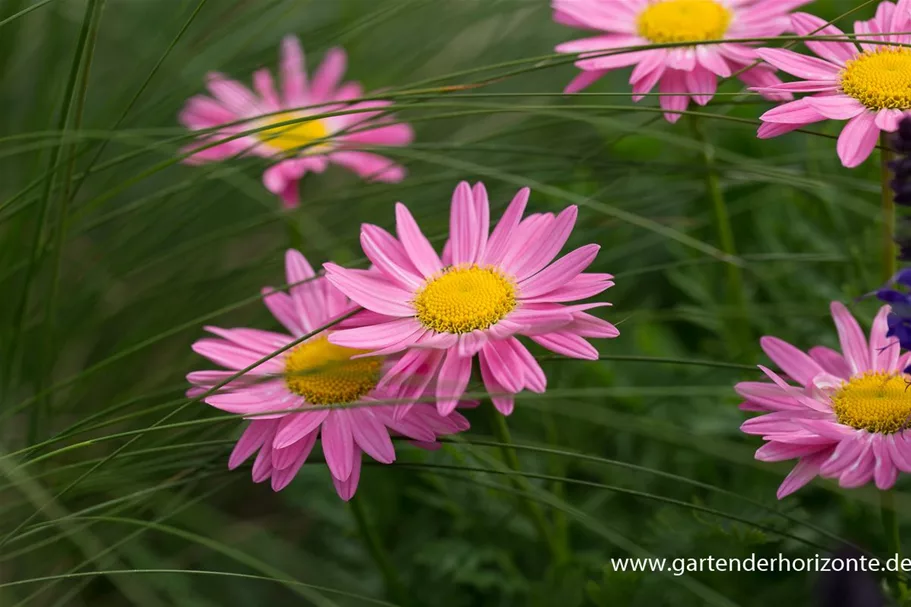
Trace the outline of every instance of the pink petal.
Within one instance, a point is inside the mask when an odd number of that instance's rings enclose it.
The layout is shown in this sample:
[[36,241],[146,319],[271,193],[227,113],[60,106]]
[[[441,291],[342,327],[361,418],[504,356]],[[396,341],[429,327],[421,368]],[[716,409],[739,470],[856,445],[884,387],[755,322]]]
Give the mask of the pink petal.
[[506,255],[503,260],[502,265],[520,281],[525,279],[538,272],[553,260],[566,243],[573,229],[578,213],[578,209],[575,205],[571,205],[562,211],[553,222],[544,225],[538,233],[544,239],[539,242],[530,241],[527,248],[513,247],[511,253]]
[[248,424],[241,437],[235,446],[229,458],[228,467],[232,470],[238,467],[263,445],[273,435],[276,424],[275,420],[252,420]]
[[519,190],[496,225],[488,240],[483,262],[490,264],[498,264],[508,249],[512,235],[522,219],[530,193],[530,188],[524,187]]
[[522,365],[522,369],[517,369],[517,374],[520,370],[524,378],[524,386],[530,390],[537,393],[543,393],[546,389],[547,380],[545,375],[538,362],[521,342],[514,338],[510,338],[504,341],[513,351],[517,359]]
[[536,274],[520,282],[520,298],[524,299],[539,296],[550,292],[564,285],[577,276],[592,263],[600,249],[599,245],[591,244],[579,248],[569,253]]
[[253,78],[255,91],[263,98],[265,108],[272,112],[277,111],[281,109],[281,103],[277,94],[271,74],[268,69],[261,69],[254,72]]
[[843,440],[838,445],[828,460],[824,462],[821,468],[822,475],[829,478],[837,477],[845,470],[857,462],[859,458],[869,446],[868,440],[864,437],[868,436],[866,432],[856,431],[850,437]]
[[273,466],[278,469],[272,471],[271,482],[272,491],[280,491],[286,487],[294,478],[304,464],[311,453],[318,434],[314,432],[299,443],[287,449],[288,453],[282,457],[290,457],[293,453],[293,460],[282,462],[287,465],[280,467],[276,465],[276,456],[273,450]]
[[486,361],[490,374],[497,384],[503,387],[507,392],[514,393],[520,392],[523,386],[522,378],[514,373],[514,369],[518,366],[519,362],[511,348],[501,341],[490,341],[482,349],[479,354]]
[[833,80],[837,79],[840,66],[820,59],[802,55],[786,49],[774,48],[761,48],[756,51],[759,56],[768,63],[781,70],[800,78],[811,80]]
[[717,88],[717,78],[711,71],[698,68],[686,73],[685,79],[687,88],[696,103],[700,105],[705,105],[711,100],[715,93]]
[[810,349],[808,353],[826,372],[838,377],[845,379],[850,378],[851,371],[847,363],[842,355],[829,348],[821,346],[817,346]]
[[333,475],[333,483],[340,498],[347,502],[354,496],[359,482],[362,465],[361,460],[361,452],[356,446],[352,455],[352,466],[351,471],[347,478],[343,480]]
[[566,94],[573,94],[585,89],[604,76],[609,70],[583,70],[566,85],[563,92]]
[[375,460],[385,464],[392,463],[395,459],[395,450],[387,428],[369,408],[363,407],[348,411],[354,439],[357,445],[366,453]]
[[838,120],[848,120],[868,110],[867,108],[856,99],[843,95],[834,95],[830,96],[821,96],[807,97],[806,100],[807,105],[826,118]]
[[274,317],[296,337],[301,337],[313,329],[298,317],[294,304],[290,297],[284,293],[276,291],[271,288],[267,287],[262,290],[264,303]]
[[464,358],[459,355],[457,350],[450,350],[447,354],[440,369],[436,385],[437,409],[440,415],[448,415],[455,409],[466,388],[470,378],[472,358]]
[[300,412],[283,417],[279,423],[273,443],[276,448],[283,449],[297,442],[317,430],[328,417],[330,409],[318,409],[313,411]]
[[[843,65],[854,58],[858,53],[857,47],[849,41],[819,41],[808,39],[803,42],[812,51],[820,57],[834,64]],[[838,28],[828,23],[823,19],[811,14],[801,12],[790,15],[795,32],[800,36],[813,36],[837,38],[844,40],[845,34]]]
[[889,306],[881,307],[874,320],[870,335],[870,343],[869,347],[871,359],[871,371],[893,372],[902,370],[898,367],[898,362],[901,348],[897,339],[893,337],[885,337],[888,330],[887,318],[891,310]]
[[767,336],[760,339],[760,344],[763,350],[785,373],[800,384],[805,386],[811,383],[813,378],[824,370],[812,358],[797,348],[778,338]]
[[409,317],[350,329],[336,330],[330,333],[329,338],[330,343],[345,347],[369,350],[379,350],[401,341],[404,336],[412,334],[423,329],[413,317]]
[[206,85],[210,92],[221,104],[225,108],[239,117],[248,117],[266,113],[253,93],[247,87],[236,81],[227,78],[221,73],[208,73]]
[[807,99],[803,98],[780,105],[766,112],[760,116],[760,120],[765,122],[791,124],[802,125],[820,121],[826,118],[814,108],[810,106]]
[[798,463],[781,484],[777,492],[777,498],[781,499],[793,493],[807,484],[819,474],[820,467],[823,461],[831,454],[828,450],[802,457]]
[[281,53],[280,66],[282,85],[282,89],[286,107],[294,108],[304,106],[306,102],[306,74],[303,51],[298,39],[293,36],[287,36],[283,39]]
[[880,131],[875,124],[875,114],[868,112],[863,112],[849,121],[842,131],[838,139],[837,146],[838,155],[843,165],[848,168],[856,167],[869,157],[877,143]]
[[529,335],[531,339],[540,345],[558,354],[578,359],[597,360],[599,356],[598,351],[583,338],[572,333],[560,331],[536,335]]
[[333,477],[337,479],[346,480],[351,474],[353,469],[356,450],[349,416],[347,411],[341,410],[331,410],[322,427],[322,444],[326,462]]
[[483,382],[492,402],[497,410],[502,414],[507,416],[511,414],[514,408],[514,394],[511,393],[497,381],[482,350],[479,357],[479,365]]
[[427,239],[421,231],[407,207],[401,203],[397,203],[395,208],[398,237],[415,267],[420,271],[426,279],[443,270],[440,259]]
[[411,126],[403,123],[387,124],[372,126],[368,123],[354,131],[346,133],[342,139],[347,143],[353,143],[372,146],[404,146],[413,142],[414,132]]
[[313,103],[319,103],[331,99],[345,72],[347,61],[345,51],[340,48],[331,48],[326,54],[322,62],[314,74],[310,89],[310,93]]
[[878,489],[883,490],[891,489],[897,479],[899,470],[892,460],[889,451],[887,443],[887,437],[880,435],[874,435],[873,442],[873,452],[875,460],[874,473],[873,475],[875,483]]
[[898,124],[905,115],[904,111],[896,109],[881,109],[876,113],[875,122],[876,126],[881,130],[887,132],[895,132],[898,128]]
[[359,151],[337,151],[329,154],[329,160],[350,170],[365,180],[387,183],[397,183],[405,179],[406,171],[402,166],[387,158],[377,154]]
[[803,457],[814,454],[820,450],[819,445],[807,445],[783,443],[774,441],[767,443],[758,449],[755,454],[755,458],[760,461],[769,462],[783,461]]
[[450,217],[450,241],[452,249],[452,261],[453,265],[472,264],[476,261],[481,236],[471,188],[467,182],[461,181],[456,188],[452,199]]
[[730,76],[732,72],[727,62],[720,53],[706,45],[700,45],[696,47],[696,58],[698,63],[707,70],[719,77],[726,78]]
[[831,302],[830,309],[837,329],[842,351],[853,375],[865,373],[871,369],[869,350],[865,336],[858,323],[844,305],[839,302]]
[[331,263],[326,263],[324,266],[328,280],[337,288],[355,302],[367,309],[377,313],[395,317],[409,317],[414,315],[414,308],[408,303],[412,298],[412,294],[389,281],[378,278],[376,274],[367,271],[346,269]]
[[678,70],[668,69],[663,76],[660,82],[659,91],[663,94],[659,99],[659,104],[665,111],[664,115],[667,121],[674,123],[678,121],[688,106],[689,100],[685,79],[685,73]]
[[360,236],[360,241],[364,252],[367,257],[377,268],[381,272],[400,285],[406,286],[412,290],[416,290],[420,288],[423,282],[422,278],[411,271],[408,266],[412,266],[409,261],[407,266],[400,265],[400,259],[388,254],[384,248],[382,243],[376,240],[376,235],[368,229],[375,226],[363,225]]

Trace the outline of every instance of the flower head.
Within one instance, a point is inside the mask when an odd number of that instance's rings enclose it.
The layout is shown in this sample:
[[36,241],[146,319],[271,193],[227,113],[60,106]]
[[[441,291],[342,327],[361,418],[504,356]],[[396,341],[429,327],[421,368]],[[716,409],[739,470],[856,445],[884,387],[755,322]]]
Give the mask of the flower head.
[[[634,100],[638,101],[657,84],[661,93],[660,104],[668,121],[676,122],[692,98],[699,105],[706,105],[715,94],[718,77],[727,78],[738,72],[738,77],[748,85],[766,87],[782,83],[766,65],[753,65],[759,58],[755,50],[745,43],[716,41],[778,36],[789,28],[788,12],[812,0],[552,0],[555,21],[565,25],[602,32],[598,35],[557,45],[556,50],[562,53],[582,53],[575,65],[583,71],[564,90],[568,93],[579,92],[612,70],[634,65],[630,79]],[[792,98],[788,91],[765,93],[771,100],[786,100]],[[623,52],[624,48],[664,45]]]
[[[585,339],[617,337],[617,328],[585,311],[608,303],[565,304],[595,296],[613,285],[611,275],[582,272],[592,263],[600,247],[588,244],[553,261],[568,239],[576,219],[577,207],[569,207],[559,214],[543,213],[522,218],[529,195],[527,187],[519,191],[491,233],[488,198],[484,185],[461,182],[453,195],[450,220],[450,239],[439,256],[404,205],[396,204],[397,238],[375,225],[363,225],[360,244],[375,268],[369,271],[345,269],[333,264],[325,264],[329,282],[373,314],[374,324],[336,331],[329,338],[332,343],[384,355],[406,351],[380,385],[396,389],[402,398],[411,398],[434,379],[439,412],[444,415],[453,409],[469,383],[474,355],[478,355],[482,379],[496,407],[504,414],[512,412],[515,394],[525,389],[543,393],[547,381],[537,361],[515,335],[524,335],[551,351],[575,358],[596,359],[599,353]],[[415,383],[414,369],[421,366],[430,370]]]
[[[416,404],[404,415],[394,415],[394,405],[376,402],[397,398],[392,391],[379,385],[383,375],[399,361],[393,356],[361,356],[366,352],[333,344],[329,340],[332,330],[317,334],[283,352],[203,398],[209,405],[252,418],[228,461],[231,470],[257,452],[252,472],[255,483],[270,479],[275,492],[288,485],[307,459],[318,437],[338,494],[347,501],[355,492],[360,476],[362,451],[381,463],[390,463],[396,459],[390,431],[407,437],[424,447],[433,449],[437,437],[467,429],[468,421],[457,412],[443,418],[431,404]],[[289,294],[264,288],[265,304],[289,335],[248,328],[227,329],[207,327],[217,338],[203,338],[193,344],[194,351],[229,370],[191,372],[187,378],[194,386],[187,395],[199,396],[248,366],[357,308],[324,278],[316,276],[306,259],[298,252],[290,249],[285,258]],[[358,314],[337,326],[357,326],[365,320]],[[328,408],[360,402],[363,406]],[[420,367],[413,368],[416,373],[424,372]]]
[[837,479],[842,487],[857,487],[873,481],[880,490],[893,487],[899,471],[911,472],[911,392],[904,370],[911,354],[901,355],[898,342],[887,336],[889,306],[882,307],[874,320],[869,342],[855,319],[842,304],[833,301],[831,309],[841,344],[842,353],[823,347],[813,347],[806,353],[775,337],[762,337],[762,349],[795,385],[787,383],[783,377],[764,367],[759,366],[772,382],[741,382],[734,388],[746,400],[740,408],[764,413],[744,423],[741,428],[745,433],[762,436],[766,443],[756,453],[756,459],[763,461],[800,460],[778,489],[779,500],[802,487],[818,475]]
[[[340,48],[330,49],[310,81],[306,71],[303,52],[297,38],[290,36],[283,40],[281,63],[281,85],[278,91],[268,70],[262,68],[253,74],[254,92],[241,83],[214,72],[208,75],[207,86],[212,97],[200,95],[188,100],[179,117],[182,124],[193,131],[207,130],[187,152],[200,150],[188,157],[187,162],[198,164],[223,160],[239,155],[257,155],[275,162],[265,172],[263,180],[267,190],[281,197],[287,207],[299,205],[298,181],[309,171],[322,173],[331,162],[347,168],[365,179],[386,182],[399,182],[405,177],[405,169],[387,158],[362,149],[371,146],[404,146],[412,141],[412,127],[395,121],[383,111],[391,104],[387,101],[353,101],[362,96],[362,88],[357,82],[341,82],[346,66],[346,53]],[[253,129],[262,129],[253,134],[237,136]],[[337,115],[306,118],[341,112]]]
[[876,145],[881,132],[895,132],[903,116],[911,112],[911,48],[896,45],[911,43],[911,34],[880,34],[880,32],[908,32],[911,28],[911,0],[899,0],[897,5],[887,1],[880,4],[873,20],[854,22],[854,32],[860,41],[859,46],[846,38],[841,30],[810,14],[798,13],[791,16],[795,31],[802,36],[814,35],[846,39],[806,41],[806,45],[817,57],[806,56],[786,49],[762,48],[757,51],[765,61],[779,69],[802,79],[796,82],[755,88],[760,92],[800,92],[813,94],[779,106],[762,115],[758,136],[762,138],[775,137],[806,125],[828,119],[848,121],[837,140],[837,154],[845,167],[856,167],[869,157]]

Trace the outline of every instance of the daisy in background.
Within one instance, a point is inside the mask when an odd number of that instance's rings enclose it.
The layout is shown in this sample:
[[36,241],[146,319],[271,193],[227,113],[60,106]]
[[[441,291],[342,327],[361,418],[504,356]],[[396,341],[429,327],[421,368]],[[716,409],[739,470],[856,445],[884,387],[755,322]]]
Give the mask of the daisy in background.
[[837,480],[842,487],[851,488],[874,482],[877,488],[884,490],[893,486],[900,471],[911,472],[911,392],[908,388],[909,377],[903,373],[911,354],[901,354],[898,342],[887,336],[889,306],[882,307],[874,320],[869,342],[855,319],[841,303],[833,302],[831,308],[841,346],[842,353],[823,347],[813,347],[806,353],[775,337],[763,337],[760,343],[765,353],[796,385],[787,383],[783,377],[760,365],[770,382],[743,382],[736,385],[737,392],[747,400],[740,408],[764,413],[740,426],[748,434],[762,436],[766,443],[756,453],[756,459],[763,461],[800,460],[778,489],[779,500],[802,487],[818,475]]
[[[800,92],[813,94],[772,109],[761,116],[763,123],[758,132],[760,138],[775,137],[813,123],[828,119],[848,121],[838,137],[837,152],[844,167],[856,167],[869,157],[877,143],[880,132],[896,132],[900,119],[911,110],[911,48],[893,45],[911,42],[911,1],[899,0],[898,4],[881,2],[872,20],[854,22],[854,33],[861,41],[858,45],[848,40],[822,40],[805,42],[816,58],[784,49],[763,48],[757,51],[767,63],[802,80],[756,89],[761,93]],[[805,13],[796,13],[791,19],[798,35],[846,37],[842,31],[819,18]]]
[[[452,198],[449,240],[440,256],[421,231],[407,207],[400,203],[395,206],[398,239],[376,225],[364,224],[360,235],[363,251],[376,268],[368,271],[348,269],[329,263],[324,265],[330,283],[373,314],[358,327],[332,332],[331,343],[383,355],[405,352],[380,384],[405,399],[414,398],[433,381],[439,414],[449,415],[463,394],[471,376],[473,357],[478,356],[481,378],[497,409],[506,416],[512,412],[515,394],[525,389],[540,393],[546,389],[546,378],[537,361],[515,336],[524,335],[551,351],[574,358],[596,359],[599,353],[585,338],[613,338],[619,334],[615,326],[586,312],[609,303],[573,303],[599,294],[614,284],[610,274],[584,273],[601,247],[591,243],[553,261],[568,240],[578,211],[574,205],[556,215],[545,212],[522,218],[529,195],[527,187],[519,191],[491,233],[487,192],[482,184],[459,183]],[[410,410],[407,405],[398,408],[399,413]]]
[[[748,66],[753,66],[738,74],[739,79],[751,86],[768,87],[782,82],[768,65],[754,65],[759,57],[749,43],[736,42],[700,44],[712,40],[776,37],[789,30],[788,12],[813,0],[552,0],[555,21],[567,26],[603,32],[598,35],[557,45],[556,51],[562,53],[583,53],[575,64],[582,71],[565,89],[566,93],[579,92],[614,69],[634,66],[630,79],[634,101],[639,101],[657,85],[661,94],[659,101],[667,120],[674,123],[687,108],[691,97],[699,105],[706,105],[715,94],[718,77],[726,78]],[[777,102],[793,98],[788,91],[769,91],[762,94]],[[623,48],[654,45],[678,45],[630,51]]]
[[[199,143],[184,151],[189,153],[203,145],[212,145],[188,157],[187,162],[194,164],[222,161],[238,155],[254,155],[270,159],[275,163],[265,171],[263,181],[269,191],[281,197],[287,207],[296,207],[299,203],[298,181],[309,171],[321,173],[332,163],[345,167],[365,179],[386,182],[399,182],[405,177],[405,169],[387,158],[361,149],[374,146],[405,146],[413,140],[413,132],[409,125],[396,122],[383,110],[391,104],[387,101],[352,101],[364,95],[359,83],[342,81],[346,66],[346,53],[340,48],[330,49],[310,81],[305,67],[303,51],[297,38],[290,35],[284,39],[281,52],[280,85],[278,90],[268,69],[260,69],[253,74],[253,92],[243,84],[218,73],[208,74],[207,87],[212,97],[200,95],[189,99],[178,117],[182,124],[192,130],[208,130],[199,136]],[[218,143],[224,137],[263,127],[257,133]],[[308,116],[355,110],[354,113],[306,120]],[[299,119],[296,123],[263,128]]]
[[[407,437],[424,448],[434,448],[437,437],[469,429],[468,421],[457,412],[443,418],[431,404],[416,404],[404,415],[393,416],[394,406],[369,403],[396,398],[392,391],[378,385],[386,372],[396,363],[396,357],[378,356],[351,358],[365,352],[330,343],[331,330],[320,333],[278,355],[203,399],[217,409],[252,417],[228,461],[232,470],[257,452],[252,471],[254,483],[270,479],[273,490],[279,491],[288,485],[306,461],[318,437],[337,492],[346,501],[352,497],[360,480],[362,451],[380,463],[390,464],[396,459],[390,431]],[[317,278],[307,260],[298,251],[288,250],[286,257],[287,282],[292,285],[288,294],[266,288],[264,302],[275,318],[287,329],[288,335],[249,328],[206,328],[218,338],[203,338],[193,344],[194,351],[229,370],[195,371],[186,377],[193,385],[187,396],[197,397],[251,364],[356,308],[349,299],[321,277]],[[351,403],[365,403],[358,407],[306,410],[307,405],[342,405]],[[344,323],[356,327],[361,320],[357,314]]]

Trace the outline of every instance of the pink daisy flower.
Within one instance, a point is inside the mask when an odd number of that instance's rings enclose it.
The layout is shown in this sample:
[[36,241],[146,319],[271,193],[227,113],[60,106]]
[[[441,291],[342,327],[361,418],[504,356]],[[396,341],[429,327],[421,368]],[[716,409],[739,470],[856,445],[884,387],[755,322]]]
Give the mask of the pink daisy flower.
[[736,385],[735,390],[747,400],[741,406],[743,410],[764,412],[761,416],[746,421],[741,428],[745,433],[762,436],[767,443],[756,452],[756,459],[763,461],[800,460],[778,489],[779,500],[802,487],[818,475],[837,479],[842,487],[853,488],[874,481],[877,487],[884,490],[893,486],[900,471],[911,473],[911,393],[908,389],[909,377],[903,374],[911,354],[900,354],[899,342],[886,337],[889,306],[882,307],[874,320],[869,342],[855,319],[841,303],[832,302],[831,309],[840,340],[842,353],[823,347],[813,347],[806,353],[775,337],[763,337],[760,342],[764,351],[796,385],[787,383],[783,377],[764,367],[759,366],[772,382],[743,382]]
[[[760,138],[775,137],[806,125],[828,119],[848,121],[838,138],[837,153],[844,167],[855,167],[867,159],[876,145],[881,131],[894,132],[900,119],[911,111],[911,49],[888,43],[911,44],[911,34],[879,35],[880,32],[911,32],[911,1],[900,0],[897,5],[890,2],[881,2],[873,19],[854,23],[854,32],[860,39],[872,41],[856,44],[847,40],[806,42],[807,47],[818,57],[806,56],[786,49],[764,48],[756,51],[766,62],[803,80],[758,88],[760,92],[801,92],[814,94],[776,107],[761,116],[763,123],[757,132]],[[810,14],[798,13],[791,16],[794,29],[799,35],[846,36],[839,29]]]
[[[390,431],[412,439],[421,447],[434,448],[437,437],[466,430],[470,425],[458,412],[442,418],[431,404],[416,404],[404,415],[393,415],[395,406],[375,404],[369,406],[284,412],[314,405],[336,405],[374,402],[397,398],[391,390],[378,386],[383,376],[397,361],[396,357],[372,356],[351,358],[365,352],[329,343],[332,331],[323,332],[280,354],[204,398],[207,403],[222,410],[252,417],[229,459],[229,468],[234,469],[256,452],[252,473],[254,483],[271,479],[271,487],[277,492],[288,485],[307,459],[317,439],[321,437],[323,453],[339,497],[348,501],[356,490],[360,476],[362,451],[381,463],[389,464],[396,458]],[[186,377],[195,387],[187,391],[190,397],[198,396],[247,366],[356,308],[348,298],[315,273],[303,255],[292,249],[286,255],[287,282],[292,285],[288,294],[264,288],[265,305],[289,333],[283,334],[248,328],[205,328],[219,338],[203,338],[192,344],[195,352],[230,370],[194,371]],[[361,321],[356,315],[338,326],[357,326]]]
[[[687,108],[691,97],[699,105],[706,105],[715,94],[718,77],[725,78],[760,59],[755,50],[746,44],[737,42],[700,44],[707,41],[778,36],[789,28],[788,12],[812,0],[552,0],[555,21],[564,25],[603,32],[599,35],[557,45],[556,52],[582,54],[575,65],[583,71],[564,89],[566,93],[579,92],[614,69],[635,65],[630,78],[635,101],[639,101],[657,85],[662,96],[658,99],[668,121],[676,122]],[[737,75],[747,85],[766,87],[782,83],[769,66],[757,65]],[[771,100],[785,100],[793,98],[787,90],[763,93]],[[679,43],[677,46],[622,52],[622,48]]]
[[[299,119],[297,123],[269,128],[204,149],[187,158],[187,162],[195,164],[221,161],[239,155],[256,155],[276,162],[264,172],[263,182],[269,191],[281,197],[287,207],[296,207],[299,203],[298,181],[309,171],[321,173],[332,163],[345,167],[365,179],[386,182],[400,182],[406,174],[403,167],[380,155],[362,150],[364,146],[405,146],[413,140],[413,133],[410,125],[394,122],[383,110],[391,104],[387,101],[352,102],[364,94],[359,83],[342,81],[346,66],[346,54],[340,47],[329,50],[310,82],[305,68],[303,51],[297,38],[289,35],[283,41],[281,63],[281,88],[277,91],[268,69],[260,69],[253,74],[254,93],[243,84],[218,73],[208,74],[207,87],[212,97],[200,95],[189,99],[179,115],[182,124],[192,130],[210,130],[198,138],[202,145],[216,144],[225,137],[258,128]],[[360,111],[306,121],[309,116],[354,109]],[[185,152],[198,148],[198,144]]]
[[[425,237],[407,208],[399,202],[396,206],[397,239],[378,226],[364,224],[361,233],[362,249],[376,268],[370,271],[346,269],[330,263],[324,265],[330,282],[374,315],[372,324],[333,332],[330,342],[383,355],[408,350],[385,377],[382,384],[407,399],[424,390],[435,376],[435,389],[440,415],[452,411],[469,383],[473,358],[478,355],[481,377],[497,409],[508,416],[514,407],[514,395],[524,389],[543,393],[547,382],[540,365],[515,335],[524,335],[551,351],[575,358],[596,359],[599,353],[585,338],[612,338],[619,334],[613,325],[585,312],[608,303],[563,304],[595,296],[613,285],[611,274],[584,273],[601,247],[590,243],[554,261],[571,233],[578,211],[574,205],[555,216],[549,212],[522,218],[529,195],[527,187],[519,191],[491,233],[488,197],[482,182],[473,187],[462,181],[454,191],[451,210],[450,238],[440,257]],[[429,373],[414,373],[417,367],[427,368]]]

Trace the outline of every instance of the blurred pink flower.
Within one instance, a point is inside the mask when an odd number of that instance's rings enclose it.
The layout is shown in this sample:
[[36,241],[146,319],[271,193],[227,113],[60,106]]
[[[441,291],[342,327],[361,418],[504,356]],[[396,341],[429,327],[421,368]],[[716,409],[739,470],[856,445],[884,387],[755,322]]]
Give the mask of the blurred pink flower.
[[[211,132],[200,135],[198,143],[183,151],[189,153],[203,145],[213,145],[188,157],[187,162],[195,164],[220,161],[239,155],[256,155],[276,161],[264,174],[263,181],[269,191],[281,197],[287,207],[296,207],[299,203],[298,181],[309,171],[323,172],[330,162],[346,167],[365,179],[386,182],[399,182],[405,177],[405,168],[378,154],[361,150],[366,146],[405,146],[413,140],[413,132],[409,125],[395,122],[383,110],[392,104],[388,101],[352,101],[364,96],[359,83],[342,81],[346,66],[346,53],[338,47],[330,50],[309,82],[298,38],[290,36],[283,40],[281,63],[281,88],[277,91],[268,68],[260,69],[253,74],[254,92],[242,84],[218,73],[208,74],[207,87],[212,97],[200,95],[190,98],[178,117],[184,126],[194,131],[206,129]],[[296,119],[301,122],[272,127],[228,141],[222,139],[243,132]],[[341,111],[350,113],[307,120],[306,117]]]
[[[759,57],[747,43],[734,42],[702,44],[714,40],[772,37],[782,34],[789,29],[788,12],[813,0],[552,0],[555,21],[567,26],[604,32],[598,35],[561,44],[556,47],[558,53],[582,53],[575,65],[583,71],[565,89],[565,93],[574,93],[586,88],[611,70],[635,65],[630,78],[634,101],[638,101],[657,84],[662,95],[658,99],[668,121],[676,122],[688,107],[690,96],[699,105],[706,105],[715,94],[718,77],[725,78],[757,61]],[[782,83],[769,66],[757,65],[737,75],[745,84],[766,87]],[[791,100],[790,92],[764,93],[771,100]],[[622,52],[623,48],[648,46],[653,44],[676,45]]]
[[[205,402],[224,411],[252,417],[228,461],[232,470],[256,452],[252,473],[255,483],[270,479],[275,492],[288,485],[306,461],[319,435],[325,458],[339,496],[346,501],[354,495],[360,476],[362,451],[381,463],[389,464],[396,459],[390,431],[407,437],[423,448],[434,448],[437,436],[465,431],[470,425],[458,412],[443,418],[431,404],[414,404],[406,414],[393,416],[395,406],[369,403],[396,398],[390,390],[377,385],[384,375],[397,361],[396,357],[371,356],[351,359],[365,352],[335,345],[326,340],[332,330],[318,334],[278,355],[205,397]],[[316,277],[306,258],[294,249],[286,254],[286,271],[289,293],[264,288],[265,304],[290,335],[248,328],[205,328],[219,338],[203,338],[192,344],[195,352],[230,370],[194,371],[186,377],[195,386],[187,392],[190,397],[198,396],[262,358],[356,308],[349,299],[321,277]],[[341,405],[356,402],[364,406],[288,412],[312,405]],[[357,326],[360,321],[357,314],[338,326]]]
[[[488,197],[483,184],[459,183],[452,198],[449,240],[439,257],[403,203],[396,204],[397,239],[383,229],[369,224],[362,225],[361,242],[365,254],[375,267],[369,271],[345,269],[333,264],[324,265],[330,282],[374,315],[372,324],[333,332],[329,340],[339,345],[368,350],[380,355],[407,351],[380,383],[408,399],[423,391],[434,377],[438,411],[445,416],[457,405],[470,379],[473,357],[478,354],[481,377],[497,409],[506,416],[512,412],[515,394],[525,389],[543,393],[547,380],[537,361],[515,335],[524,335],[551,351],[574,358],[596,359],[599,353],[585,338],[611,338],[619,335],[614,325],[584,312],[609,303],[562,304],[595,296],[613,285],[611,274],[583,273],[593,261],[600,247],[591,243],[553,261],[571,235],[578,209],[573,205],[556,216],[550,213],[534,214],[522,219],[529,193],[527,187],[519,191],[491,233]],[[430,373],[415,373],[417,367],[426,367]],[[408,404],[397,409],[407,412]]]
[[867,159],[876,145],[881,131],[894,132],[900,119],[911,110],[911,48],[889,44],[910,44],[910,34],[879,35],[880,32],[911,32],[911,1],[899,0],[898,5],[888,2],[881,2],[873,19],[855,22],[854,31],[858,38],[869,42],[860,42],[860,48],[839,29],[810,14],[798,13],[791,17],[795,31],[802,36],[815,31],[816,35],[845,38],[838,40],[806,42],[807,47],[819,58],[799,54],[786,49],[764,48],[757,51],[766,62],[803,80],[753,89],[762,93],[801,92],[815,94],[779,106],[762,115],[758,135],[761,139],[775,137],[806,125],[828,119],[848,121],[837,140],[837,153],[844,167],[855,167]]
[[840,340],[842,353],[821,346],[810,349],[808,354],[775,337],[763,337],[760,343],[765,353],[797,386],[789,384],[779,375],[760,365],[772,382],[743,382],[736,385],[737,392],[747,400],[741,406],[743,410],[764,412],[761,416],[746,421],[741,427],[745,433],[762,436],[767,443],[756,452],[756,459],[763,461],[800,460],[778,489],[779,500],[809,483],[817,475],[837,479],[843,488],[858,487],[872,481],[881,490],[892,488],[900,471],[911,473],[911,393],[908,389],[909,377],[903,374],[911,354],[901,355],[898,341],[886,337],[889,306],[882,307],[874,320],[869,342],[855,319],[841,303],[832,302],[831,309]]

